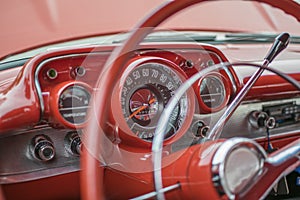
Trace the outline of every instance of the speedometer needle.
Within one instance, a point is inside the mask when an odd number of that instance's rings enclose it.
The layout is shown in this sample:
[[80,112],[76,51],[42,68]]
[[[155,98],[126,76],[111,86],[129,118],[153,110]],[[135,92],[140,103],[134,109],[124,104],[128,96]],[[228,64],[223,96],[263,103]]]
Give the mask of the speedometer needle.
[[148,105],[144,105],[142,106],[130,115],[129,118],[130,119],[140,112],[145,109],[150,105],[155,102],[155,98],[151,98],[153,99],[149,100]]

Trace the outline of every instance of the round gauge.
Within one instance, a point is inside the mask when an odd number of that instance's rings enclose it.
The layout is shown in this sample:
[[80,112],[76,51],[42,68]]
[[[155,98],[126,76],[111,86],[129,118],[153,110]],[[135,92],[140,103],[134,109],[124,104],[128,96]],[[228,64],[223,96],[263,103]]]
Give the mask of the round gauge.
[[200,83],[200,97],[205,106],[206,106],[211,109],[214,109],[222,107],[226,102],[227,98],[226,89],[224,84],[222,80],[219,76],[210,75],[203,78]]
[[[175,91],[182,83],[182,81],[177,72],[166,65],[158,63],[144,63],[130,71],[125,79],[121,93],[121,101],[122,111],[128,126],[133,134],[146,141],[152,141],[157,124],[163,110]],[[178,130],[181,126],[186,116],[188,104],[187,94],[185,94],[180,100],[173,112],[168,123],[168,127],[164,138],[167,139],[175,135]]]
[[81,124],[85,122],[87,114],[87,110],[89,105],[90,99],[90,94],[84,87],[77,85],[73,85],[68,87],[60,94],[58,104],[60,113],[65,120],[72,124]]

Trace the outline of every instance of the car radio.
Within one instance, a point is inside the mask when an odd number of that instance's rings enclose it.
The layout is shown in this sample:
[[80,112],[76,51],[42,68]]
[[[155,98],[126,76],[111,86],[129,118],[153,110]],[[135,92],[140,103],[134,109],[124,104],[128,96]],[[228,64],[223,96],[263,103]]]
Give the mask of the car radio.
[[289,102],[280,104],[272,105],[266,105],[262,107],[262,112],[263,112],[267,114],[270,119],[271,117],[275,119],[275,128],[284,126],[294,124],[300,121],[300,105],[297,105],[295,101],[291,102]]

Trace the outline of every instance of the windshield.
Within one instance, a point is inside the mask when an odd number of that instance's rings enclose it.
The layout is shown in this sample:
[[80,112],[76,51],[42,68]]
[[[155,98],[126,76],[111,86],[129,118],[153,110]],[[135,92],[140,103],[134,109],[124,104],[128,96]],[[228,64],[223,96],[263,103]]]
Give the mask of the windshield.
[[[144,42],[198,42],[211,44],[215,45],[222,44],[238,44],[261,43],[272,43],[277,35],[278,34],[264,33],[259,34],[251,33],[242,33],[220,32],[194,31],[158,31],[148,35],[144,40]],[[45,46],[21,53],[10,56],[0,61],[0,64],[7,63],[18,60],[26,60],[38,54],[43,52],[62,48],[71,47],[78,47],[94,45],[102,45],[115,44],[122,43],[127,37],[129,33],[121,33],[117,34],[105,36],[91,37],[54,44]],[[300,37],[291,35],[291,43],[296,43],[300,44]]]
[[[152,9],[161,3],[153,0],[152,4],[142,5],[137,2],[136,6],[141,6],[137,10],[133,1],[130,7],[118,1],[114,9],[112,3],[94,3],[90,2],[87,6],[99,6],[97,13],[81,10],[81,18],[79,21],[76,16],[70,19],[70,15],[64,16],[72,9],[72,13],[83,4],[76,1],[72,2],[72,8],[63,5],[68,1],[56,1],[52,4],[40,5],[33,1],[26,5],[20,5],[22,10],[11,6],[10,12],[7,11],[1,14],[11,16],[16,12],[21,13],[26,12],[26,17],[31,14],[35,14],[35,18],[30,21],[30,29],[28,23],[21,22],[28,19],[18,18],[20,27],[16,28],[16,24],[12,30],[10,23],[5,23],[1,22],[2,27],[3,43],[0,49],[0,57],[5,57],[0,63],[6,63],[11,61],[29,58],[41,52],[48,50],[76,45],[77,46],[99,44],[107,44],[120,43],[125,40],[127,36],[124,32],[128,31]],[[289,32],[292,36],[292,42],[297,43],[299,42],[300,31],[299,22],[279,9],[260,3],[248,1],[209,1],[197,5],[187,9],[167,20],[153,33],[144,40],[147,42],[186,42],[187,38],[197,42],[204,42],[212,44],[237,43],[268,43],[273,42],[275,36],[282,32]],[[103,9],[104,4],[106,5],[106,9],[114,10],[115,12],[109,13]],[[45,9],[46,16],[41,14],[41,11],[36,8]],[[122,12],[116,12],[124,5]],[[91,35],[101,35],[92,38]],[[64,40],[69,42],[56,42]],[[84,39],[73,39],[79,37]],[[93,27],[89,27],[92,23]]]

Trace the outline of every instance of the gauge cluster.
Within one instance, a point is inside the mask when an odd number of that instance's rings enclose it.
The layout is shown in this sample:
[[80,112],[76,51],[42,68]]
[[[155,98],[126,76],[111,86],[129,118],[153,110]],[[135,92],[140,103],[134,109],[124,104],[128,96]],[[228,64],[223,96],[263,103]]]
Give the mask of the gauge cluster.
[[82,128],[87,124],[87,113],[93,89],[92,89],[104,64],[108,57],[110,52],[103,51],[105,52],[87,53],[80,53],[63,55],[59,55],[53,58],[47,58],[37,67],[36,76],[39,80],[36,84],[37,89],[41,92],[40,96],[42,108],[43,119],[47,121],[53,128],[69,128],[73,129]]
[[[217,49],[211,46],[188,45],[184,44],[168,45],[158,44],[160,45],[145,45],[140,49],[129,53],[127,67],[120,80],[119,93],[114,100],[114,107],[119,103],[120,115],[126,127],[122,133],[129,135],[131,139],[151,143],[153,139],[158,121],[164,109],[180,85],[186,80],[203,69],[222,62],[227,62],[226,57]],[[78,52],[58,55],[54,57],[46,58],[37,68],[36,75],[38,79],[36,86],[40,92],[43,120],[47,121],[53,128],[68,128],[75,129],[84,127],[88,121],[88,110],[95,84],[113,47],[106,48],[90,53],[84,49]],[[166,142],[172,142],[180,138],[184,131],[183,125],[188,120],[192,121],[193,113],[206,113],[218,112],[226,106],[234,92],[233,88],[236,87],[234,80],[235,74],[231,70],[224,69],[207,75],[194,84],[191,90],[182,96],[175,108],[168,123],[168,127],[164,137]]]
[[[26,64],[23,83],[18,91],[24,92],[24,98],[34,100],[36,105],[34,115],[25,114],[30,108],[24,109],[24,117],[22,121],[35,117],[34,124],[27,125],[31,128],[19,132],[3,139],[2,144],[14,144],[17,138],[18,148],[13,145],[8,150],[7,156],[25,164],[16,168],[20,173],[14,178],[2,180],[8,183],[33,179],[27,174],[34,174],[34,178],[46,178],[49,170],[59,174],[63,174],[80,170],[79,163],[82,143],[81,138],[84,129],[91,118],[89,111],[91,106],[93,92],[103,88],[95,88],[96,82],[104,69],[105,63],[113,50],[114,46],[102,46],[96,48],[86,47],[71,49],[58,49],[36,56]],[[112,92],[112,101],[107,104],[108,111],[105,115],[108,131],[104,130],[107,138],[123,150],[127,152],[137,151],[142,152],[148,152],[151,147],[159,119],[165,109],[178,88],[188,79],[203,69],[213,64],[227,61],[223,54],[212,46],[184,44],[147,44],[136,50],[128,53],[123,69],[112,75],[116,77],[117,83]],[[167,128],[164,134],[164,148],[168,151],[181,148],[183,140],[190,144],[190,140],[186,140],[192,133],[190,129],[191,125],[197,134],[192,135],[193,138],[206,134],[208,127],[205,122],[193,123],[201,113],[207,115],[222,109],[228,102],[233,90],[229,89],[234,83],[230,77],[235,75],[225,70],[221,70],[201,78],[180,97],[167,123]],[[5,177],[7,173],[14,174],[15,168],[10,166],[4,168],[13,170],[4,171]],[[17,151],[19,156],[14,156]],[[35,95],[34,99],[30,95]]]

